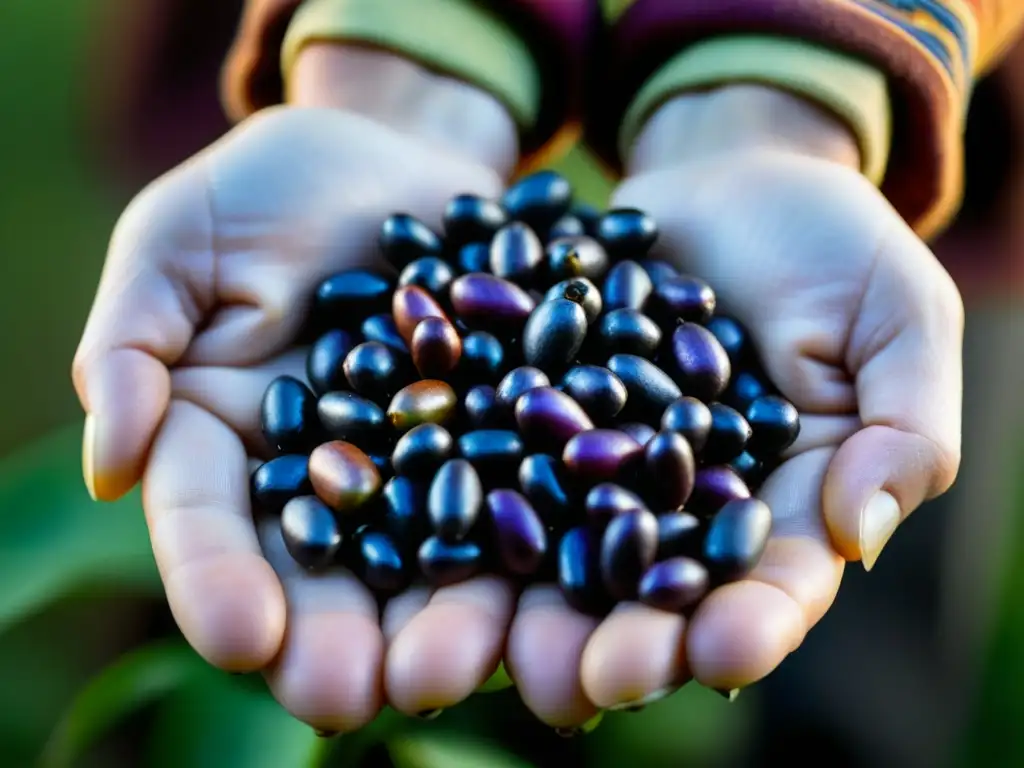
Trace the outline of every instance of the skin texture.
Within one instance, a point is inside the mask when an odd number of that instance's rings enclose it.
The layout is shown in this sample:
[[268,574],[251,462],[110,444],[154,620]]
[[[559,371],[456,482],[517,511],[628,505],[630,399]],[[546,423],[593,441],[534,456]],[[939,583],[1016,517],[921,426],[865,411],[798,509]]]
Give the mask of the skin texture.
[[[951,282],[925,248],[854,169],[857,149],[843,127],[794,99],[757,88],[738,88],[678,99],[664,106],[641,136],[614,204],[647,209],[662,224],[665,255],[719,286],[721,302],[754,329],[777,383],[805,414],[801,440],[761,493],[777,514],[775,534],[765,559],[749,579],[717,592],[688,623],[678,617],[627,604],[600,623],[572,612],[551,586],[532,587],[519,596],[502,580],[487,576],[432,592],[416,587],[389,602],[381,617],[371,594],[344,570],[312,578],[290,564],[274,524],[253,524],[247,496],[247,462],[265,452],[256,416],[265,385],[282,372],[303,378],[302,351],[287,349],[302,320],[290,311],[327,273],[372,262],[378,223],[393,210],[406,210],[436,227],[448,198],[463,191],[497,197],[516,159],[514,125],[498,104],[483,94],[381,53],[315,45],[302,54],[289,88],[293,106],[262,112],[137,196],[116,227],[99,291],[74,364],[74,381],[87,414],[84,450],[86,480],[97,499],[116,499],[141,479],[153,546],[174,615],[189,642],[214,665],[234,671],[263,670],[275,695],[292,714],[319,729],[346,732],[368,723],[385,703],[410,714],[456,705],[488,679],[502,656],[523,700],[543,721],[558,728],[582,725],[601,709],[651,699],[691,678],[720,689],[743,686],[771,672],[831,605],[846,560],[862,557],[860,509],[872,492],[885,487],[898,501],[901,516],[951,483],[958,462],[960,304]],[[737,110],[764,117],[743,133],[728,134]]]

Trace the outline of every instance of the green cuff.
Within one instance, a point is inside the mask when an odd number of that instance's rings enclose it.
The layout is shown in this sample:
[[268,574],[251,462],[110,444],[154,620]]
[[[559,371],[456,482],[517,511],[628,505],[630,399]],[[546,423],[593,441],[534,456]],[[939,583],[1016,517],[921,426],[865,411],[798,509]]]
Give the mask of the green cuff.
[[285,80],[301,49],[309,43],[321,41],[367,43],[395,51],[439,72],[463,80],[488,92],[504,104],[522,129],[531,130],[538,118],[541,88],[538,69],[528,47],[507,25],[472,0],[307,0],[295,13],[282,46],[281,61]]
[[815,102],[844,121],[858,139],[863,174],[877,186],[885,175],[891,138],[891,114],[887,83],[884,74],[867,63],[800,40],[775,37],[736,36],[712,39],[689,47],[670,60],[644,84],[625,115],[619,134],[620,153],[625,156],[648,118],[666,101],[682,92],[742,82],[771,85]]

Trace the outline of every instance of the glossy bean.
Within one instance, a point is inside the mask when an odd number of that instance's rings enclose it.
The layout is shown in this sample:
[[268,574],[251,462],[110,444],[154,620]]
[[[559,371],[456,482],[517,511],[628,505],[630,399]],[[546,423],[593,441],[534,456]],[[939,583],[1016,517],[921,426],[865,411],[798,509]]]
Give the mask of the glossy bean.
[[459,249],[456,260],[456,264],[461,274],[488,273],[490,266],[490,247],[489,242],[477,242],[464,245]]
[[609,270],[604,281],[602,295],[605,311],[610,311],[622,308],[628,308],[641,311],[653,289],[652,281],[645,270],[636,261],[620,261]]
[[365,270],[349,270],[329,277],[320,284],[317,290],[314,303],[314,314],[329,327],[357,328],[369,316],[388,311],[394,284],[390,278],[376,272]]
[[378,470],[369,457],[354,445],[341,441],[332,441],[318,446],[310,455],[308,469],[312,486],[319,498],[336,512],[350,513],[362,508],[376,497],[382,486],[382,481]]
[[551,381],[543,371],[530,366],[521,366],[510,371],[501,381],[496,390],[496,401],[499,408],[512,415],[517,401],[522,395],[531,390],[540,387],[547,387],[551,385]]
[[538,269],[544,257],[544,249],[540,240],[531,228],[520,222],[513,222],[500,229],[491,241],[489,265],[491,274],[519,285],[529,286],[533,283]]
[[304,455],[283,455],[264,463],[253,472],[250,481],[250,491],[254,510],[264,515],[278,515],[288,501],[298,496],[309,495],[312,491],[308,470],[308,457]]
[[527,364],[548,372],[562,371],[573,362],[586,337],[587,327],[586,315],[581,305],[566,298],[543,302],[537,306],[526,323],[523,335],[523,350]]
[[429,583],[436,588],[453,585],[467,580],[478,574],[483,568],[484,562],[483,551],[479,545],[472,541],[446,542],[438,537],[432,536],[424,541],[418,551],[418,560],[420,571]]
[[371,452],[385,444],[390,436],[390,432],[384,411],[373,402],[348,391],[328,392],[320,398],[317,404],[318,417],[327,436],[332,439],[349,442]]
[[423,289],[417,286],[404,286],[395,291],[392,300],[392,312],[397,329],[405,342],[411,349],[413,333],[421,321],[429,317],[441,318],[448,320],[447,316],[440,304],[428,293]]
[[306,360],[306,374],[314,392],[319,395],[329,391],[341,389],[347,386],[343,365],[346,358],[358,341],[352,332],[336,329],[323,334],[311,347]]
[[652,260],[648,259],[639,262],[648,274],[652,281],[652,283],[655,287],[668,280],[673,279],[679,276],[679,272],[670,264],[662,260]]
[[404,589],[409,583],[409,570],[398,545],[390,536],[380,531],[369,530],[361,533],[358,538],[359,560],[358,574],[363,582],[378,595],[390,596]]
[[566,214],[556,221],[551,227],[548,232],[548,239],[555,240],[568,237],[577,237],[586,235],[587,233],[585,226],[582,220],[571,214]]
[[708,464],[728,464],[744,452],[752,434],[751,427],[743,415],[734,409],[721,403],[712,403],[710,407],[712,422],[707,442],[701,453],[702,460]]
[[520,331],[536,305],[535,299],[515,283],[485,273],[470,273],[457,278],[452,284],[450,290],[450,300],[457,315],[471,327],[483,330],[490,330],[500,336]]
[[613,598],[622,601],[635,599],[640,579],[654,562],[658,543],[658,523],[656,518],[649,510],[633,510],[618,515],[611,519],[603,533],[600,557],[600,567],[605,588]]
[[677,509],[683,506],[690,497],[694,487],[696,471],[695,457],[687,440],[677,432],[663,429],[645,445],[645,460],[646,480],[642,485],[655,508],[667,510]]
[[770,508],[762,501],[750,498],[734,500],[727,504],[711,519],[703,546],[702,559],[717,584],[742,578],[752,571],[760,559],[767,545],[772,526],[772,516]]
[[545,253],[546,275],[549,280],[556,281],[581,277],[591,280],[598,280],[607,272],[610,260],[601,244],[591,238],[584,236],[554,238],[548,245]]
[[672,360],[672,372],[681,389],[686,395],[695,397],[705,402],[712,402],[725,390],[731,376],[731,363],[725,350],[711,332],[704,327],[691,322],[684,322],[676,327],[671,338]]
[[746,412],[752,403],[759,398],[769,393],[767,385],[758,374],[751,371],[739,371],[734,375],[721,400],[742,413]]
[[518,478],[521,490],[534,507],[549,524],[565,521],[568,517],[570,497],[563,482],[561,465],[555,457],[544,454],[535,454],[525,458],[519,467]]
[[727,354],[733,366],[737,366],[745,360],[748,352],[749,336],[745,328],[736,320],[727,316],[719,315],[713,317],[707,322],[705,327],[713,334]]
[[601,320],[598,331],[602,352],[608,356],[616,354],[632,354],[650,359],[654,357],[661,343],[662,331],[654,321],[637,310],[629,308],[620,308],[607,313]]
[[407,357],[380,342],[365,342],[352,349],[345,359],[343,366],[343,370],[349,386],[357,393],[380,404],[386,403],[403,387],[412,381],[414,377]]
[[405,213],[397,213],[387,218],[382,226],[378,241],[380,249],[386,260],[394,267],[400,270],[416,259],[431,256],[436,257],[441,255],[442,243],[438,235],[419,219]]
[[562,379],[561,383],[564,393],[575,401],[590,418],[599,423],[606,424],[619,415],[627,403],[627,391],[625,385],[614,373],[603,366],[583,365],[571,368]]
[[622,208],[610,210],[601,217],[598,223],[598,237],[608,251],[610,256],[615,260],[644,258],[652,248],[658,237],[658,229],[655,221],[648,215],[637,209]]
[[460,362],[460,373],[466,381],[477,383],[497,384],[504,371],[505,353],[503,345],[494,335],[481,331],[475,331],[466,335],[462,340],[462,354]]
[[407,355],[409,351],[408,346],[399,333],[391,313],[374,315],[366,319],[362,325],[361,331],[365,340],[369,342],[378,342],[388,347],[401,355]]
[[608,359],[607,366],[624,384],[628,393],[626,411],[644,421],[655,424],[661,419],[666,409],[682,396],[680,389],[667,373],[650,361],[635,355],[618,354]]
[[680,556],[695,557],[700,553],[704,535],[704,530],[700,521],[696,516],[684,511],[665,512],[657,517],[659,526],[657,560],[664,560]]
[[454,269],[445,261],[436,257],[425,257],[413,261],[403,269],[399,276],[398,286],[418,286],[443,302],[447,296],[448,289],[455,276]]
[[594,283],[585,277],[579,277],[561,281],[550,288],[543,296],[543,301],[549,301],[564,298],[579,304],[583,307],[589,325],[595,322],[602,312],[603,304],[600,291]]
[[395,541],[404,552],[409,552],[420,544],[428,533],[428,520],[426,509],[429,486],[424,482],[400,476],[391,479],[385,483],[381,493],[381,526]]
[[507,483],[513,480],[524,455],[523,441],[514,430],[476,430],[461,435],[458,440],[459,455],[471,464],[483,481],[492,486],[497,483]]
[[271,382],[264,394],[261,405],[261,427],[267,443],[280,454],[308,453],[320,439],[320,428],[317,412],[317,399],[313,392],[295,377],[281,376]]
[[292,558],[302,567],[309,570],[321,570],[332,564],[342,544],[342,534],[337,520],[331,510],[319,499],[314,496],[301,496],[290,500],[284,507],[281,514],[281,531],[286,549]]
[[568,441],[575,435],[594,428],[594,424],[577,402],[570,396],[550,387],[534,388],[523,395],[516,401],[515,416],[520,431],[530,446],[555,453],[560,453]]
[[625,433],[613,430],[599,429],[581,433],[575,436],[567,443],[562,455],[563,463],[570,474],[578,480],[591,484],[606,481],[612,482],[626,478],[637,469],[637,462],[641,459],[643,452],[642,446]]
[[458,542],[465,538],[477,521],[483,501],[483,490],[479,475],[470,462],[464,459],[451,459],[442,466],[431,483],[427,501],[427,511],[436,536],[446,542]]
[[569,209],[572,202],[572,187],[564,177],[552,171],[541,171],[526,176],[515,183],[507,190],[502,199],[502,206],[511,219],[527,223],[538,232],[546,233],[552,224],[564,215]]
[[505,420],[496,402],[495,389],[488,385],[477,385],[467,391],[462,402],[466,422],[469,428],[474,430],[498,428]]
[[686,438],[695,454],[699,455],[706,445],[712,424],[712,415],[708,406],[696,398],[688,397],[683,397],[673,403],[665,410],[660,423],[662,429],[674,431],[679,433]]
[[418,324],[411,337],[411,346],[413,362],[422,377],[438,379],[447,376],[458,366],[462,353],[462,340],[455,328],[447,318],[435,317],[427,317]]
[[748,445],[750,453],[761,458],[778,456],[791,447],[800,434],[800,421],[798,411],[792,403],[780,397],[772,395],[764,395],[753,401],[746,411],[746,418],[750,425],[752,432]]
[[698,604],[709,593],[710,579],[706,567],[696,560],[685,557],[676,557],[653,565],[642,577],[638,590],[640,602],[660,610],[677,613],[685,612]]
[[714,292],[706,282],[691,276],[681,275],[674,278],[661,281],[653,290],[644,309],[645,313],[651,316],[663,327],[673,327],[678,321],[701,323],[707,322],[715,311],[717,300]]
[[391,459],[395,472],[399,475],[421,479],[432,477],[451,456],[455,446],[454,439],[447,429],[439,425],[430,423],[419,425],[403,435],[398,441],[392,453]]
[[579,526],[566,532],[559,543],[557,563],[558,584],[563,595],[569,605],[581,613],[600,616],[610,610],[612,602],[603,586],[600,567],[601,536],[588,526]]
[[716,513],[726,504],[735,500],[745,499],[751,496],[748,486],[734,470],[726,466],[704,467],[697,472],[693,491],[686,508],[693,513],[703,517],[707,517]]
[[440,380],[423,380],[409,385],[398,392],[391,401],[387,410],[387,416],[393,428],[401,434],[420,424],[433,423],[444,425],[454,415],[457,404],[456,394],[450,385]]
[[516,576],[528,576],[534,574],[540,567],[547,551],[547,533],[537,513],[523,495],[513,490],[499,489],[489,493],[486,498],[486,505],[489,517],[494,549],[505,571]]
[[649,425],[638,422],[628,422],[617,425],[616,429],[625,433],[634,439],[642,446],[646,446],[657,433],[655,429]]
[[446,243],[450,246],[460,247],[469,243],[488,243],[498,230],[507,223],[507,216],[501,206],[495,201],[472,194],[460,194],[451,199],[445,209],[443,216],[443,221]]
[[601,483],[590,489],[585,498],[584,507],[588,522],[599,528],[603,528],[614,518],[628,512],[647,509],[645,502],[637,495],[631,491],[619,485],[612,483]]

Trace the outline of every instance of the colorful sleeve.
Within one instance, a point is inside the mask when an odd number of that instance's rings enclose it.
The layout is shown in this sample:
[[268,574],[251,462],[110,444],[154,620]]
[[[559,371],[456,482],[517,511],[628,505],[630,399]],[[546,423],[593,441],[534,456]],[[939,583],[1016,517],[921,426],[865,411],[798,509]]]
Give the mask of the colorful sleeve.
[[974,79],[1001,55],[1024,19],[1024,0],[715,0],[633,0],[618,14],[608,38],[602,69],[603,97],[590,105],[590,140],[596,151],[615,170],[621,170],[621,158],[651,112],[677,93],[739,82],[761,83],[780,87],[808,98],[845,121],[859,142],[864,173],[880,186],[894,206],[923,237],[929,237],[946,224],[958,206],[962,192],[964,119]]
[[523,155],[534,164],[574,140],[579,131],[584,63],[602,21],[596,0],[378,0],[248,0],[235,43],[229,54],[223,77],[224,100],[230,116],[236,120],[283,100],[283,74],[307,43],[327,40],[367,45],[396,51],[436,71],[478,85],[504,103],[521,128]]

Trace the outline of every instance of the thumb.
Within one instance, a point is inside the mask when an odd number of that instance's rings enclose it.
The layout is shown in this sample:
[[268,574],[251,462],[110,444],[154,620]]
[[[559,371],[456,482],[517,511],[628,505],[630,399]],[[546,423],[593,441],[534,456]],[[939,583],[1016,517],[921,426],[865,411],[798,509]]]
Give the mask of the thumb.
[[823,490],[823,504],[827,524],[836,549],[849,560],[860,559],[869,571],[899,524],[924,501],[944,493],[953,484],[959,467],[961,435],[963,306],[955,285],[927,248],[901,222],[880,250],[849,338],[846,365],[854,376],[862,428],[842,444],[830,465]]

